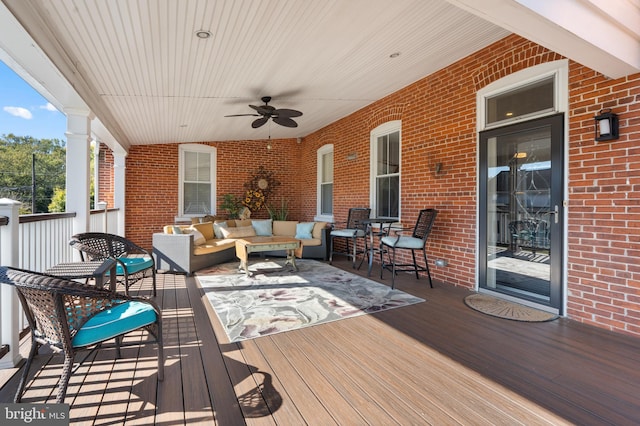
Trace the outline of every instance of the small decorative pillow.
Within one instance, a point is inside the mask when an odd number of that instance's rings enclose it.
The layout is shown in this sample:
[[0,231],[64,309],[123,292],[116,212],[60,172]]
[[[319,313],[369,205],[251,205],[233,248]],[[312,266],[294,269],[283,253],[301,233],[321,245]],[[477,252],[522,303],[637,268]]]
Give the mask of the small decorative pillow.
[[314,226],[314,222],[301,222],[296,225],[296,234],[294,238],[299,239],[312,239],[312,231]]
[[205,244],[206,240],[203,234],[198,230],[194,228],[190,227],[189,229],[189,233],[194,235],[194,244],[196,245],[200,245]]
[[180,226],[177,225],[173,225],[172,228],[172,233],[175,234],[182,234],[182,230]]
[[253,226],[241,226],[243,227],[220,228],[224,238],[238,238],[256,236],[256,233]]
[[272,236],[272,222],[271,218],[266,220],[252,220],[252,225],[254,229],[257,236]]
[[225,238],[222,233],[221,228],[228,228],[227,222],[226,221],[222,222],[214,223],[213,227],[214,229],[214,233],[216,238],[221,239]]

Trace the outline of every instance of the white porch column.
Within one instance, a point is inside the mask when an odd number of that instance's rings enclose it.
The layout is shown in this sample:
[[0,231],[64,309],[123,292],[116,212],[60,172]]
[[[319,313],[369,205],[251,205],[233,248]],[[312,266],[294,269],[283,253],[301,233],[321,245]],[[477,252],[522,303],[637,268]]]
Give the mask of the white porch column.
[[89,231],[90,221],[90,151],[91,135],[90,110],[71,110],[64,110],[67,114],[67,130],[65,134],[67,138],[66,167],[66,211],[76,213],[73,223],[73,234]]
[[[0,304],[1,326],[0,330],[1,342],[4,344],[9,344],[9,353],[0,359],[0,369],[11,368],[15,367],[22,359],[19,352],[19,301],[15,290],[12,286],[6,285],[0,285]],[[19,208],[21,203],[17,201],[4,198],[0,200],[0,216],[5,216],[9,218],[9,223],[5,226],[0,226],[0,262],[1,266],[19,267]]]
[[126,182],[125,174],[126,170],[126,153],[124,153],[113,151],[114,163],[114,207],[118,209],[118,227],[116,231],[117,235],[125,236],[125,210]]

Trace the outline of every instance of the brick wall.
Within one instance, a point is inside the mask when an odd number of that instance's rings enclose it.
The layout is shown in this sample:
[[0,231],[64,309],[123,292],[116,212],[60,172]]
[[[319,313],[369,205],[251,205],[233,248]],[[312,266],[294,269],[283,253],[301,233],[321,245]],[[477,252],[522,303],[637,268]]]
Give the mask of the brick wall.
[[[579,64],[572,64],[570,71],[570,102],[569,175],[568,314],[573,319],[640,336],[640,73],[613,81]],[[603,108],[610,108],[620,116],[620,138],[614,141],[598,142],[594,141],[594,117]]]
[[[420,208],[435,207],[440,211],[429,244],[430,259],[445,258],[450,264],[444,268],[431,267],[434,279],[471,288],[475,287],[476,255],[476,143],[476,92],[489,84],[516,71],[563,57],[513,34],[486,48],[304,138],[300,145],[294,140],[274,141],[274,149],[267,153],[264,140],[210,143],[218,148],[218,194],[242,191],[242,184],[259,164],[277,172],[283,184],[276,194],[286,196],[292,203],[292,218],[310,221],[316,212],[316,150],[327,143],[334,143],[334,215],[336,221],[345,220],[349,206],[369,206],[369,136],[372,129],[389,120],[402,120],[402,224],[413,225]],[[569,161],[568,279],[569,317],[625,333],[640,335],[640,176],[640,74],[612,81],[574,62],[570,62]],[[177,212],[177,144],[133,147],[127,159],[127,236],[150,248],[151,234],[172,221]],[[621,137],[618,141],[595,143],[593,135],[595,114],[606,106],[620,114]],[[435,163],[442,163],[442,170],[436,174]]]
[[98,184],[99,201],[107,201],[108,208],[114,208],[114,176],[113,172],[114,162],[113,152],[104,144],[100,144],[99,149]]
[[[175,218],[178,214],[178,144],[155,145],[133,146],[126,159],[126,182],[127,186],[126,205],[126,236],[145,248],[151,249],[152,233],[161,232],[164,225],[175,223]],[[267,141],[236,141],[207,143],[217,148],[217,195],[221,196],[226,193],[231,193],[239,197],[244,194],[244,184],[249,181],[261,164],[266,170],[275,172],[274,176],[281,184],[275,188],[271,198],[272,203],[278,207],[282,198],[289,201],[290,213],[288,217],[302,220],[301,197],[301,183],[298,178],[300,166],[299,153],[301,148],[295,139],[275,139],[271,141],[272,149],[266,150]],[[266,209],[254,213],[253,218],[268,218]]]

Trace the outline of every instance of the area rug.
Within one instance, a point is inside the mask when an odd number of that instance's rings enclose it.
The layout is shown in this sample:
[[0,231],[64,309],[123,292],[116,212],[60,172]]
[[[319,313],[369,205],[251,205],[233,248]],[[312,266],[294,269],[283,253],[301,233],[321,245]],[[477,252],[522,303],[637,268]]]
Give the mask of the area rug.
[[501,299],[489,295],[477,293],[467,296],[464,300],[466,305],[473,309],[488,315],[511,320],[527,322],[542,322],[555,320],[558,316],[552,313],[543,311],[520,304]]
[[222,264],[197,272],[196,277],[210,302],[227,334],[230,343],[359,316],[411,305],[425,300],[368,279],[317,261],[303,259],[297,261],[298,271],[293,273],[290,268],[281,268],[282,261],[251,261],[249,269],[254,274],[250,277],[238,271],[238,262]]

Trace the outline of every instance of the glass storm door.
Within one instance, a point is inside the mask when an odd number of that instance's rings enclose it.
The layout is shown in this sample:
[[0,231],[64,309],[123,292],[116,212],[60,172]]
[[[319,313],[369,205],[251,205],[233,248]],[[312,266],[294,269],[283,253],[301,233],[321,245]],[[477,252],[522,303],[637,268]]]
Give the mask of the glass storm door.
[[562,254],[563,146],[563,114],[553,116],[480,132],[480,171],[479,282],[480,289],[501,293],[556,312],[562,308]]

